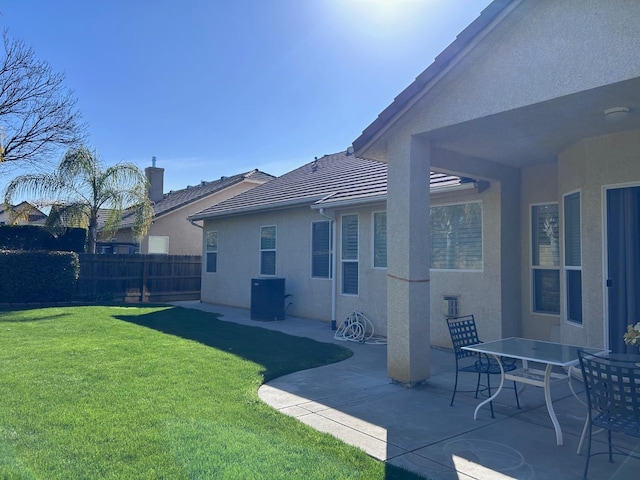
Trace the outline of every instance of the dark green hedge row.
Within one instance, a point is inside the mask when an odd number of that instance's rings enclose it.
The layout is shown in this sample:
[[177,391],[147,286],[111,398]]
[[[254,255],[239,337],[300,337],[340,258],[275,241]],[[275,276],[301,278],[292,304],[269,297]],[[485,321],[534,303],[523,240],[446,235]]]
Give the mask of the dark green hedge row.
[[78,253],[70,252],[14,251],[0,250],[0,303],[66,302],[71,301],[75,291],[80,266]]
[[41,226],[29,225],[2,225],[0,228],[0,249],[13,250],[38,250],[61,251],[70,251],[79,253],[83,253],[85,248],[87,233],[86,229],[78,228],[66,228],[61,234],[53,235],[47,230]]

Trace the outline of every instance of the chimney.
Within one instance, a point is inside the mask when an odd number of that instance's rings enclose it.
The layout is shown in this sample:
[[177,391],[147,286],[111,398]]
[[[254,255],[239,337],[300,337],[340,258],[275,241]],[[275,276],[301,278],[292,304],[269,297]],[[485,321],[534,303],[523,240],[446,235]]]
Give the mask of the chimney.
[[163,199],[163,189],[164,169],[156,167],[156,158],[154,155],[152,158],[152,166],[145,168],[145,174],[147,178],[149,185],[149,196],[150,200],[156,203]]

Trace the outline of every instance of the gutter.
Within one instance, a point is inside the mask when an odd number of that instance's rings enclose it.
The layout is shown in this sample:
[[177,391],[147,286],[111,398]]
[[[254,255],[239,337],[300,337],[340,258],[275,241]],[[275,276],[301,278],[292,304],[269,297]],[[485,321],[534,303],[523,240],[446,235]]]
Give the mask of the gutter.
[[218,217],[224,217],[238,215],[255,213],[267,210],[285,209],[290,207],[314,203],[321,199],[323,197],[314,196],[301,199],[289,200],[281,202],[265,204],[256,206],[252,205],[236,208],[231,208],[228,210],[223,210],[206,214],[196,214],[188,217],[193,220],[203,220]]
[[187,220],[191,225],[201,229],[204,230],[204,229],[203,225],[196,224],[195,221],[196,220],[191,219],[193,218],[187,217]]
[[[310,206],[313,209],[322,211],[326,208],[336,208],[356,206],[386,201],[387,197],[387,194],[381,194],[364,198],[339,201],[335,201],[333,202],[329,200],[325,201],[321,200]],[[480,192],[486,189],[485,182],[473,181],[445,187],[440,187],[436,189],[431,189],[430,195],[435,195],[447,193],[474,189]]]

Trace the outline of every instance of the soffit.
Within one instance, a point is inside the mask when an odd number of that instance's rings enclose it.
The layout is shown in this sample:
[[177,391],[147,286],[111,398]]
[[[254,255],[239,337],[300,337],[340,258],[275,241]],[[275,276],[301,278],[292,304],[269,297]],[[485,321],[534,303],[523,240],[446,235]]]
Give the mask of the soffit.
[[[435,147],[473,157],[477,157],[512,166],[521,167],[535,164],[555,162],[559,153],[586,138],[616,133],[640,128],[640,77],[630,80],[555,99],[529,106],[434,130],[425,135]],[[627,119],[618,123],[608,123],[604,118],[604,109],[618,106],[629,107],[631,111]]]

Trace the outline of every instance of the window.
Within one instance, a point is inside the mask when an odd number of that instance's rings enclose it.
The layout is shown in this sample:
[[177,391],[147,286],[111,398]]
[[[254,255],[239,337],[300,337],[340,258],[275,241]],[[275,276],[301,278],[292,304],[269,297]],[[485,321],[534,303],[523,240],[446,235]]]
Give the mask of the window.
[[261,226],[260,245],[260,251],[261,255],[260,260],[260,275],[275,275],[276,269],[276,226]]
[[558,315],[560,311],[560,280],[559,257],[559,236],[558,203],[551,204],[535,205],[531,207],[531,250],[532,288],[532,312]]
[[387,268],[387,219],[386,212],[375,212],[373,215],[373,264],[374,268]]
[[312,222],[312,277],[321,278],[332,278],[332,259],[333,255],[332,234],[332,221]]
[[567,320],[582,324],[582,292],[581,237],[581,218],[580,191],[564,196],[564,261],[566,296],[566,304]]
[[218,238],[218,231],[206,231],[206,249],[205,253],[206,257],[206,273],[216,273],[217,271]]
[[358,215],[345,215],[341,217],[342,249],[341,253],[342,265],[342,294],[358,295]]
[[436,269],[471,270],[482,270],[482,214],[480,202],[462,204],[430,207],[431,225],[431,268]]
[[148,243],[148,254],[169,254],[169,236],[149,236]]

